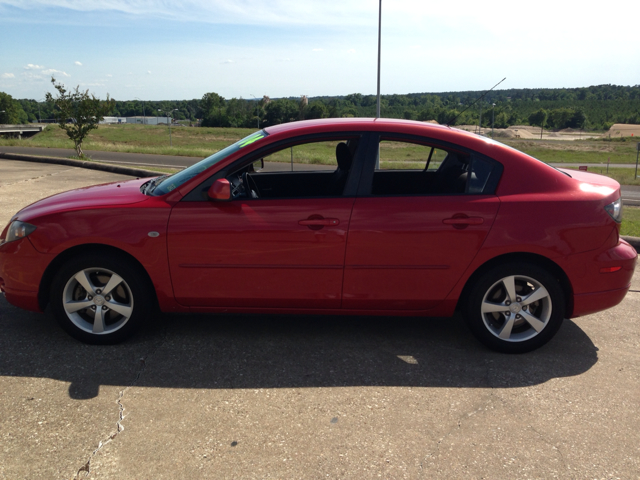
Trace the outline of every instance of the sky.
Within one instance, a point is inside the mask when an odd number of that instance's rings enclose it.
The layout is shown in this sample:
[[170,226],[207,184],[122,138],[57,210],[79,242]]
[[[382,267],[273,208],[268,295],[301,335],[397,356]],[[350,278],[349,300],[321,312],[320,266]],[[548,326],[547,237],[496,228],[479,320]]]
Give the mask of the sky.
[[[209,91],[227,98],[282,97],[364,94],[376,94],[377,82],[378,0],[0,0],[0,90],[16,98],[43,99],[46,92],[52,92],[51,75],[68,87],[79,86],[102,98],[108,94],[118,100],[174,100],[200,98]],[[592,3],[561,0],[528,2],[497,0],[486,2],[463,0],[431,2],[424,0],[382,0],[381,94],[486,90],[505,78],[499,89],[522,88],[569,88],[603,84],[640,85],[640,0]]]

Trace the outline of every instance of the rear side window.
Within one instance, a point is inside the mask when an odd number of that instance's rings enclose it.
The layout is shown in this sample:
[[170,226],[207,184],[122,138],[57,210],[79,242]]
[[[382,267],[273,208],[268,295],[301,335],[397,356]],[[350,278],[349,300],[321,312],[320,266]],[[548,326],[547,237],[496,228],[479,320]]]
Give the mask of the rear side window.
[[424,142],[382,137],[379,144],[371,189],[371,195],[439,195],[494,194],[502,171],[502,165],[491,159],[453,147],[433,145]]
[[502,165],[495,161],[481,157],[473,156],[471,161],[467,184],[467,193],[472,194],[494,194],[502,171]]

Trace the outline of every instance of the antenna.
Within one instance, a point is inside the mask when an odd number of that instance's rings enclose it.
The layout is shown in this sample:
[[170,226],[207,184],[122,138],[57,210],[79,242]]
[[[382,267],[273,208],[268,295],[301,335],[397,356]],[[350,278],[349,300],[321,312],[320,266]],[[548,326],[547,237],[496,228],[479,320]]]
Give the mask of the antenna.
[[506,77],[499,82],[490,89],[483,93],[480,97],[461,112],[448,122],[445,123],[446,126],[450,126],[450,124],[454,122],[465,112],[485,97],[488,93],[494,89],[505,80],[506,80]]

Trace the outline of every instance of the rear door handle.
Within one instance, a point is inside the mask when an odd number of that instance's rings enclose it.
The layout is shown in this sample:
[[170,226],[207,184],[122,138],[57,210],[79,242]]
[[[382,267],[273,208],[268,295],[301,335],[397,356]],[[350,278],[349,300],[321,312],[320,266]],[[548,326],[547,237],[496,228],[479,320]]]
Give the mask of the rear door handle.
[[445,224],[450,225],[480,225],[484,223],[484,219],[481,217],[453,217],[452,218],[448,218],[441,221]]
[[335,218],[317,218],[315,219],[309,219],[301,220],[297,223],[302,226],[335,226],[340,224],[339,219]]

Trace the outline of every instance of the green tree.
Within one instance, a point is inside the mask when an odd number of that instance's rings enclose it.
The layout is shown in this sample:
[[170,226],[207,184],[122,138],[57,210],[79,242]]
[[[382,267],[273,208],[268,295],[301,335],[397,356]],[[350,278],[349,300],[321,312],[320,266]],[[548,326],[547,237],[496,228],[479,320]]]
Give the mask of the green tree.
[[[220,111],[225,105],[225,99],[221,96],[214,92],[210,92],[203,95],[199,105],[199,109],[197,113],[198,116],[203,119],[216,113],[220,116]],[[214,112],[215,109],[218,112]]]
[[329,115],[327,109],[323,103],[319,101],[315,101],[310,104],[306,116],[307,119],[316,119],[325,118]]
[[11,95],[1,92],[0,93],[0,124],[18,124],[27,123],[28,119],[27,115],[18,101],[14,100]]
[[540,109],[530,115],[529,116],[529,123],[532,125],[540,126],[541,130],[540,137],[542,138],[543,129],[548,117],[548,113],[545,109]]
[[284,98],[282,99],[274,100],[267,104],[266,109],[266,116],[265,120],[267,125],[273,125],[290,122],[297,120],[299,113],[299,106],[297,102],[289,99]]
[[51,81],[58,93],[55,99],[51,93],[46,93],[46,100],[54,103],[56,108],[54,113],[59,127],[65,131],[74,144],[78,157],[85,157],[82,148],[82,143],[91,130],[98,128],[98,124],[115,106],[115,101],[109,98],[108,93],[106,101],[102,101],[87,91],[80,91],[77,85],[73,91],[67,91],[63,84],[59,83],[52,77]]

